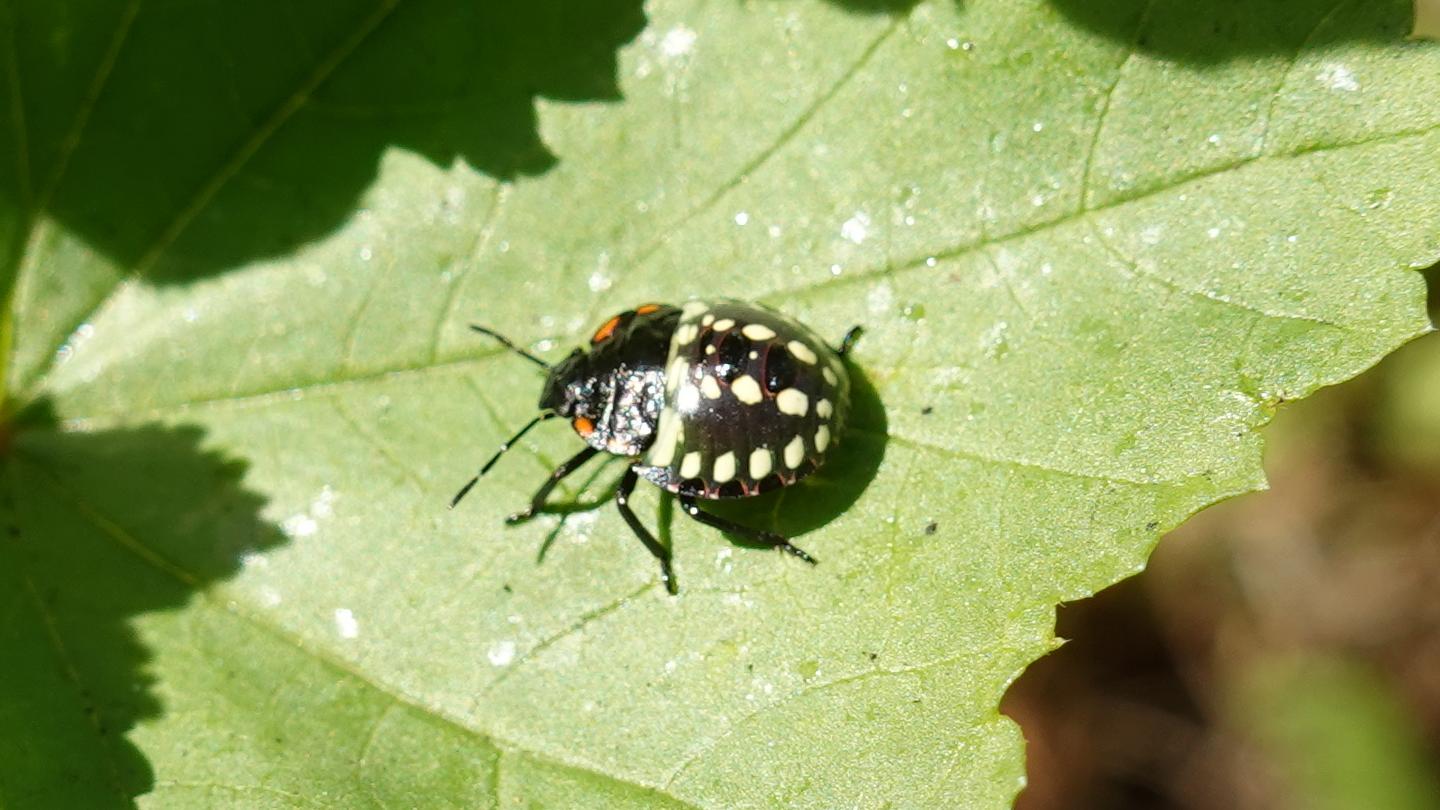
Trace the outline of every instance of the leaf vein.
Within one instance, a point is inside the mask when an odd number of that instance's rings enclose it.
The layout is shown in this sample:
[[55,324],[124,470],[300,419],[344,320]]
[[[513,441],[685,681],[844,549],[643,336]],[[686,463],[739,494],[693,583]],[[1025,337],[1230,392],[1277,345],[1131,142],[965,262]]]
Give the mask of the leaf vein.
[[355,49],[386,20],[401,0],[381,0],[381,4],[364,19],[356,30],[335,49],[240,147],[199,190],[188,205],[181,209],[174,220],[162,231],[153,245],[143,252],[129,273],[120,272],[108,289],[95,298],[95,302],[66,333],[67,337],[80,324],[91,318],[122,289],[126,278],[143,276],[218,193],[293,115],[304,106],[310,94],[324,82]]
[[1137,55],[1140,42],[1155,6],[1155,0],[1149,0],[1139,18],[1130,44],[1125,56],[1116,68],[1115,77],[1106,90],[1100,104],[1090,142],[1085,154],[1081,176],[1081,184],[1078,203],[1080,212],[1090,207],[1091,183],[1094,160],[1099,149],[1104,129],[1114,97],[1123,79],[1126,69]]
[[1005,235],[958,244],[904,260],[900,264],[868,269],[838,276],[828,276],[818,281],[778,289],[760,297],[765,301],[814,295],[831,289],[870,282],[879,277],[906,274],[933,268],[933,262],[967,257],[987,248],[1015,242],[1083,220],[1091,215],[1113,211],[1156,196],[1255,164],[1292,160],[1313,154],[1339,152],[1372,145],[1396,143],[1431,135],[1440,130],[1439,124],[1350,141],[1311,146],[1286,153],[1241,158],[1227,164],[1209,168],[1191,175],[1173,179],[1129,197],[1117,198],[1096,207],[1068,213],[1020,228]]
[[896,16],[866,47],[844,73],[812,102],[791,124],[781,131],[774,141],[753,156],[728,180],[718,186],[697,205],[686,212],[676,221],[666,227],[637,253],[631,258],[630,265],[638,269],[669,242],[675,233],[712,208],[730,192],[744,183],[749,176],[767,163],[802,131],[829,102],[861,72],[883,45],[904,22],[904,17]]

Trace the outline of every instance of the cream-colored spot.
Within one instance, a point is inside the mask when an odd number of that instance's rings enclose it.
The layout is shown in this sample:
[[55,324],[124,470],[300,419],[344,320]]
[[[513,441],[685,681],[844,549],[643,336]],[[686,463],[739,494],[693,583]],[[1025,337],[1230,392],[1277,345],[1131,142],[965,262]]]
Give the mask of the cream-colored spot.
[[753,350],[748,353],[748,359],[754,360],[758,359],[759,355],[758,351],[753,351]]
[[651,448],[648,461],[652,466],[667,467],[673,460],[681,426],[681,421],[673,410],[667,408],[661,412],[655,440]]
[[690,301],[682,306],[682,317],[687,320],[693,320],[709,310],[709,305],[702,301]]
[[776,398],[776,403],[779,409],[783,413],[796,416],[804,416],[808,410],[808,398],[805,393],[795,388],[786,388],[779,393]]
[[757,481],[768,475],[772,471],[773,459],[771,451],[764,448],[759,448],[752,451],[749,460],[749,469],[750,477]]
[[754,378],[748,375],[741,375],[731,385],[731,389],[735,396],[744,404],[751,405],[759,403],[763,398],[760,386]]
[[832,369],[827,367],[823,369],[823,375],[826,381],[832,386],[838,384],[838,378]]
[[680,474],[682,478],[694,478],[699,475],[701,468],[701,462],[702,460],[700,451],[693,451],[685,454],[683,458],[680,470]]
[[713,327],[715,331],[723,332],[732,328],[735,323],[732,319],[724,318],[714,322]]
[[694,324],[683,324],[675,331],[675,340],[680,345],[686,345],[693,341],[699,334],[699,327]]
[[717,399],[721,397],[722,392],[714,375],[706,375],[702,380],[700,390],[707,399]]
[[701,323],[705,326],[710,326],[714,322],[715,318],[714,313],[706,313],[702,319]]
[[705,348],[705,355],[712,355],[716,353],[716,348],[714,344],[707,344]]
[[787,445],[784,450],[784,459],[786,466],[792,469],[798,468],[804,460],[805,448],[803,438],[797,434]]
[[815,434],[815,446],[818,452],[824,452],[830,441],[830,432],[828,426],[822,424],[817,430]]
[[712,478],[715,483],[726,483],[734,477],[736,468],[736,459],[733,452],[728,451],[715,459],[713,469]]
[[667,388],[670,392],[674,392],[687,375],[689,367],[687,362],[684,358],[676,357],[672,362],[666,372],[666,378]]
[[820,399],[816,405],[816,412],[818,416],[824,419],[831,418],[833,411],[833,407],[831,403],[828,399]]
[[777,335],[773,330],[761,324],[756,323],[752,323],[744,326],[741,331],[743,335],[753,340],[761,341],[773,339]]
[[813,365],[817,362],[818,358],[816,354],[805,344],[797,340],[788,341],[787,347],[791,354],[797,359],[804,363]]
[[677,395],[676,403],[676,407],[679,412],[686,415],[694,413],[697,409],[700,401],[700,390],[693,384],[686,383],[682,385]]

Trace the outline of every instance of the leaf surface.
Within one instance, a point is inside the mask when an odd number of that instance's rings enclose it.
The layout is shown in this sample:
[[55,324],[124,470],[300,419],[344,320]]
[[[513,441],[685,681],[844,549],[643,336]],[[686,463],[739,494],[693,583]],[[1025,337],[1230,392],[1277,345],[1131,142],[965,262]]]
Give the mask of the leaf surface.
[[[521,799],[552,806],[1004,807],[1023,784],[1022,737],[996,707],[1009,681],[1053,644],[1053,608],[1139,570],[1159,534],[1210,502],[1261,486],[1259,429],[1280,402],[1350,377],[1427,327],[1419,268],[1437,258],[1440,50],[1407,42],[1408,3],[1289,2],[1259,9],[1222,3],[930,2],[873,9],[840,2],[658,2],[600,4],[579,25],[554,12],[491,12],[433,0],[231,11],[117,6],[74,23],[78,3],[11,7],[8,47],[0,224],[9,277],[4,388],[22,410],[6,459],[0,645],[8,661],[0,706],[0,735],[0,804],[196,806],[500,806]],[[532,434],[452,513],[444,501],[535,407],[537,372],[465,328],[482,321],[555,358],[616,309],[695,295],[760,299],[837,338],[853,323],[868,329],[854,356],[864,400],[842,457],[813,483],[740,508],[752,520],[794,530],[819,567],[735,545],[641,493],[637,509],[674,544],[681,596],[665,596],[655,565],[604,499],[621,467],[611,462],[560,491],[558,511],[516,528],[502,522],[579,443],[562,426]]]

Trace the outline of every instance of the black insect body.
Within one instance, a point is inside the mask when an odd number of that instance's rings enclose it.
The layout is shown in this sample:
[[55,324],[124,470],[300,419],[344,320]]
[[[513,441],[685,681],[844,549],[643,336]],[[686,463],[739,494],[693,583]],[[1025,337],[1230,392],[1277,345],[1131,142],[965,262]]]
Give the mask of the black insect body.
[[539,404],[542,413],[517,432],[452,499],[453,508],[509,447],[538,422],[564,416],[588,446],[558,467],[537,491],[527,509],[508,518],[512,522],[528,519],[541,509],[556,484],[602,451],[632,460],[615,496],[620,514],[658,562],[668,591],[677,592],[669,553],[640,522],[627,502],[640,477],[676,494],[685,513],[701,523],[779,548],[813,564],[815,559],[776,533],[746,527],[699,509],[698,501],[752,496],[800,481],[823,463],[841,437],[849,405],[849,380],[842,359],[861,331],[856,326],[835,350],[801,323],[756,304],[724,299],[688,302],[681,307],[649,303],[609,318],[592,336],[588,350],[577,348],[553,367],[486,327],[472,326],[548,371]]

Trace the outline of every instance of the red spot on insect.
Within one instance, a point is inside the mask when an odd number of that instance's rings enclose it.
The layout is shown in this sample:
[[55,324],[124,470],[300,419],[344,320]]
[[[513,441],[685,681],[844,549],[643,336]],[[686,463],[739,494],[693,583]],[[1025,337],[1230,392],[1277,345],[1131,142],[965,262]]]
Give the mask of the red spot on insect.
[[594,334],[591,339],[592,343],[598,343],[610,337],[614,332],[621,322],[622,316],[617,315],[605,322]]
[[642,315],[650,314],[657,311],[661,308],[660,304],[649,303],[639,306],[635,311],[637,314]]
[[578,416],[573,419],[572,424],[575,431],[583,438],[587,438],[594,432],[595,428],[593,421],[586,417]]

